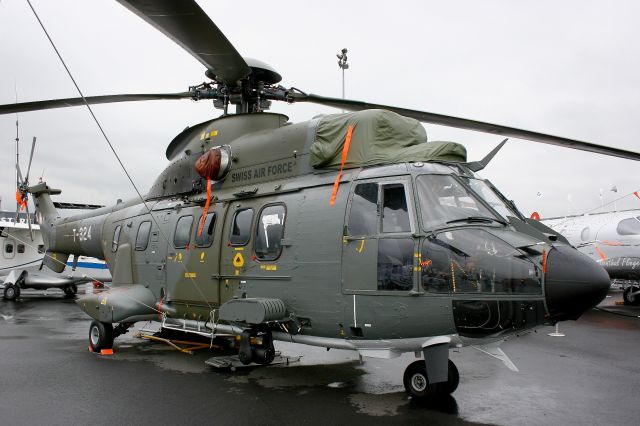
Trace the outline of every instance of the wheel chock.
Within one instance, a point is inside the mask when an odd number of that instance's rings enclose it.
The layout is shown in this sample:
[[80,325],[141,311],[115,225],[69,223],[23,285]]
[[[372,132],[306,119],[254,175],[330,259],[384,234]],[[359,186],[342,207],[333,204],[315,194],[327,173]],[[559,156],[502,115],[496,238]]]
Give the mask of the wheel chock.
[[112,355],[114,354],[113,349],[102,349],[100,352],[100,354],[104,356],[105,355]]

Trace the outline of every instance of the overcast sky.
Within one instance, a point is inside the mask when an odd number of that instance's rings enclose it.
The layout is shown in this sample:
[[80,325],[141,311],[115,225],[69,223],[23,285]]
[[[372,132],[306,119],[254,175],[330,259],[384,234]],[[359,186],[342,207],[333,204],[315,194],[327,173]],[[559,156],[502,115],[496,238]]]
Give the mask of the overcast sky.
[[[640,3],[636,1],[398,1],[394,2],[296,1],[249,2],[200,0],[200,4],[241,54],[268,62],[283,75],[283,85],[326,96],[340,96],[341,78],[335,54],[347,46],[350,66],[346,73],[346,97],[502,124],[637,151],[640,126]],[[113,0],[31,0],[85,95],[182,91],[205,80],[203,66],[174,43]],[[600,206],[600,188],[606,202],[640,188],[637,162],[519,140],[512,138],[483,173],[527,215],[536,209],[544,217],[583,212]],[[31,138],[39,137],[30,178],[33,183],[42,173],[49,184],[63,190],[62,201],[110,204],[135,193],[85,108],[78,107],[19,114],[22,163],[25,172]],[[142,194],[166,165],[165,147],[185,127],[220,115],[207,101],[150,101],[92,107]],[[25,1],[0,0],[0,104],[15,102],[15,87],[19,102],[79,96]],[[0,116],[0,192],[3,209],[14,209],[15,114]],[[502,140],[498,136],[426,125],[429,140],[452,140],[466,145],[470,160],[478,160]],[[297,121],[337,110],[317,106],[280,104],[271,108]],[[628,196],[617,208],[640,207],[640,200]]]

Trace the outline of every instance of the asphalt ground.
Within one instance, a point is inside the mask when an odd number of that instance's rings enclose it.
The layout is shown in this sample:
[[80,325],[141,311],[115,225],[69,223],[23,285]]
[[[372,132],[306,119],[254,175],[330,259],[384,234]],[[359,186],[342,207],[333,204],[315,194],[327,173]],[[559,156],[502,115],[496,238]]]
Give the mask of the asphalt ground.
[[[412,424],[589,425],[593,424],[636,425],[640,423],[640,308],[614,305],[621,297],[620,291],[612,291],[601,307],[609,311],[592,310],[576,322],[561,323],[560,328],[566,337],[550,337],[551,327],[505,342],[502,347],[519,369],[519,374],[508,370],[500,361],[469,347],[450,354],[461,373],[460,386],[452,397],[432,403],[415,403],[405,394],[402,382],[403,369],[414,359],[412,354],[390,360],[360,360],[355,352],[323,349],[275,342],[284,355],[302,356],[301,361],[290,365],[240,369],[234,372],[216,370],[205,365],[204,360],[221,353],[204,349],[188,356],[165,345],[137,338],[131,333],[117,338],[113,356],[100,356],[87,351],[89,320],[71,300],[63,298],[61,293],[52,291],[47,294],[25,292],[17,302],[0,301],[0,425],[134,424],[143,425],[203,423],[216,424]],[[157,328],[158,324],[137,324],[136,330],[144,327]]]

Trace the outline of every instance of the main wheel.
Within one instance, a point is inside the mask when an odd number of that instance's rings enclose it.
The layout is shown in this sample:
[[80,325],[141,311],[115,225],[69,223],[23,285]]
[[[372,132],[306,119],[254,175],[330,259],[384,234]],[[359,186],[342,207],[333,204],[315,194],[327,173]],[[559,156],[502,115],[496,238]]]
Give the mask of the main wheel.
[[640,296],[631,294],[632,293],[636,292],[640,289],[636,286],[630,286],[626,288],[625,288],[623,292],[623,298],[625,305],[629,305],[634,306],[640,304]]
[[99,353],[104,349],[110,349],[113,347],[114,335],[112,324],[95,321],[91,322],[89,334],[89,343],[91,351]]
[[433,397],[443,396],[452,393],[456,390],[459,383],[459,375],[456,365],[450,360],[448,360],[448,381],[434,384],[429,384],[428,376],[426,368],[426,364],[424,360],[418,360],[409,365],[405,371],[403,381],[407,393],[414,398],[419,399],[425,399]]
[[72,297],[76,295],[77,293],[77,287],[75,284],[71,284],[69,285],[64,287],[63,290],[63,291],[67,297]]
[[20,288],[14,284],[8,283],[9,284],[5,284],[4,293],[4,299],[13,301],[14,300],[20,296]]

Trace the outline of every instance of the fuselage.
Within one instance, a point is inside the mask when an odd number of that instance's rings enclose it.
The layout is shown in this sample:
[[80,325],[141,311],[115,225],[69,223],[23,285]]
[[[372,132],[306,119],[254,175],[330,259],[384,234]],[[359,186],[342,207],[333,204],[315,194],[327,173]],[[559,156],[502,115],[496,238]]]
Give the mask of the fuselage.
[[[190,137],[173,142],[168,151],[173,160],[148,193],[145,204],[134,200],[69,218],[44,220],[52,223],[48,251],[88,255],[106,259],[113,276],[114,287],[141,285],[151,292],[168,317],[208,324],[217,322],[219,308],[233,298],[266,298],[283,300],[290,323],[285,329],[288,334],[316,336],[315,345],[342,347],[338,341],[348,341],[357,348],[386,348],[385,342],[419,342],[430,336],[454,335],[464,339],[496,339],[560,319],[574,318],[604,297],[601,283],[604,270],[572,249],[548,227],[524,219],[500,193],[461,164],[442,162],[402,162],[345,169],[332,207],[330,201],[338,172],[333,168],[311,168],[309,158],[314,121],[290,125],[280,115],[264,114],[249,123],[257,128],[251,133],[241,127],[247,117],[235,116],[204,123]],[[213,201],[202,221],[205,199],[202,182],[190,171],[197,155],[218,144],[230,146],[234,160],[227,177],[213,186]],[[593,276],[575,288],[554,291],[564,285],[547,268],[554,263],[559,272],[558,260],[569,261],[569,270],[587,268]],[[150,300],[138,311],[115,318],[114,308],[106,313],[118,323],[159,317],[149,310]],[[95,300],[80,305],[95,318],[100,307]],[[589,294],[585,300],[577,300],[576,292]],[[110,303],[114,296],[100,300],[101,305]],[[414,343],[406,345],[406,350],[416,350]]]

